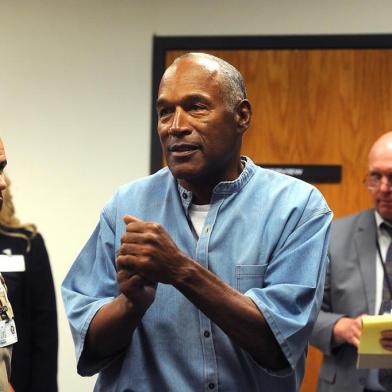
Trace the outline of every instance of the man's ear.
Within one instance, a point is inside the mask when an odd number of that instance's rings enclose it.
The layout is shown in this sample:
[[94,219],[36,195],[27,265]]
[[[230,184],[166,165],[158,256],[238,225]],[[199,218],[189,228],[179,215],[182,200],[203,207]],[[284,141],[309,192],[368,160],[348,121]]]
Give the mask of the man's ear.
[[252,108],[250,102],[246,99],[242,99],[237,105],[235,111],[235,122],[236,120],[238,126],[238,130],[240,133],[244,133],[248,128],[249,127],[252,115]]

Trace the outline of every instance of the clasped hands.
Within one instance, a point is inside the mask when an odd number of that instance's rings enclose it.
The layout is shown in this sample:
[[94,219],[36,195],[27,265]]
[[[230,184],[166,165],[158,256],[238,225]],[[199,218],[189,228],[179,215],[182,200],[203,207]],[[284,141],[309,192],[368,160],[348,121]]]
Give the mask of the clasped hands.
[[180,277],[184,268],[189,260],[187,256],[182,253],[169,235],[158,223],[143,221],[129,215],[127,215],[123,218],[126,225],[126,230],[121,238],[121,245],[117,253],[116,263],[117,269],[117,279],[122,293],[137,306],[141,306],[142,310],[148,308],[154,300],[156,288],[158,283],[175,284],[176,280]]

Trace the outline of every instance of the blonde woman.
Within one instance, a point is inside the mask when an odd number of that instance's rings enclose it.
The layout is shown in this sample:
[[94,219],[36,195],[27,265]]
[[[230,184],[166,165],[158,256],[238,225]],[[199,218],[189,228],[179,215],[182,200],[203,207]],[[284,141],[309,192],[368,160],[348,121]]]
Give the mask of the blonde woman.
[[[13,307],[17,327],[18,343],[14,345],[12,360],[11,383],[16,392],[28,392],[43,391],[48,392],[57,391],[57,356],[58,340],[56,307],[54,287],[49,260],[44,241],[33,224],[22,224],[16,216],[11,194],[8,187],[3,193],[3,207],[0,213],[0,254],[11,256],[24,256],[24,271],[2,272],[8,288],[8,295]],[[10,179],[6,179],[8,186]]]

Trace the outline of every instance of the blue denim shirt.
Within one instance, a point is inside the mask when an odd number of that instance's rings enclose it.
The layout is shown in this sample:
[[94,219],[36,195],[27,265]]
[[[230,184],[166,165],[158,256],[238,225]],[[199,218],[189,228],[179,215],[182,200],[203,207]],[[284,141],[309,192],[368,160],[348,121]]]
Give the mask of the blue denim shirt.
[[[332,213],[318,190],[306,183],[275,172],[257,167],[249,158],[244,158],[247,165],[236,181],[219,183],[214,189],[209,212],[200,237],[196,237],[189,224],[187,212],[192,200],[192,194],[179,186],[167,167],[153,175],[121,187],[104,208],[98,225],[76,260],[63,283],[62,294],[76,347],[79,374],[88,375],[100,372],[94,391],[149,391],[245,391],[288,392],[298,390],[304,371],[308,339],[321,304],[326,266],[329,229]],[[101,363],[87,363],[82,354],[87,330],[95,313],[119,294],[116,278],[115,255],[125,228],[123,217],[127,213],[143,220],[158,222],[163,226],[181,250],[233,287],[251,298],[266,318],[290,365],[288,369],[275,373],[261,367],[185,297],[172,286],[159,283],[155,300],[135,331],[130,346],[122,353]]]

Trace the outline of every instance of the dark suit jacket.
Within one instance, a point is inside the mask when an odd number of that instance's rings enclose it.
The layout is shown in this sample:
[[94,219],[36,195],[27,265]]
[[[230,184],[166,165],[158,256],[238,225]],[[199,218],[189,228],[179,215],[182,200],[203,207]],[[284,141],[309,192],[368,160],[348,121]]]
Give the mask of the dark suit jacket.
[[376,226],[374,210],[370,209],[354,215],[335,220],[332,224],[330,246],[330,263],[327,273],[322,309],[316,322],[310,342],[324,352],[324,358],[319,377],[318,392],[362,392],[366,381],[368,371],[364,369],[356,370],[357,351],[352,345],[345,344],[334,347],[332,343],[332,330],[335,323],[342,316],[356,317],[365,313],[374,314],[375,304],[376,257],[377,253],[376,242]]
[[[11,383],[17,392],[57,392],[57,359],[58,341],[56,305],[54,287],[48,256],[43,239],[39,234],[31,240],[31,251],[27,254],[26,249],[27,242],[23,239],[11,237],[0,233],[0,254],[5,249],[11,249],[12,254],[24,254],[26,266],[26,272],[13,272],[3,273],[7,285],[9,298],[14,311],[18,342],[14,345],[13,350],[11,377]],[[29,234],[26,230],[22,232]]]

